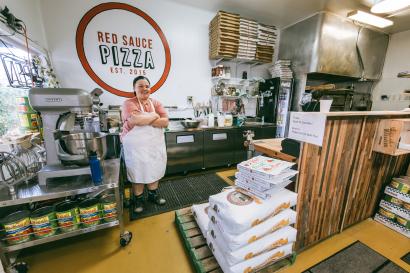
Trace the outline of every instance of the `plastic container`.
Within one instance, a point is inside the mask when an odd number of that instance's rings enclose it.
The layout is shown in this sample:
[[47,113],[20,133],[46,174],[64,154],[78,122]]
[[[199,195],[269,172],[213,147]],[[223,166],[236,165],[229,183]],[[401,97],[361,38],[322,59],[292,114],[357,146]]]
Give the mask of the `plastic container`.
[[65,201],[56,205],[56,214],[58,225],[60,228],[62,232],[67,232],[71,231],[76,230],[79,228],[79,223],[80,221],[78,207],[77,203],[72,201]]
[[215,117],[213,113],[210,113],[208,116],[208,127],[214,127],[215,125]]
[[225,123],[225,117],[222,115],[218,114],[217,119],[218,127],[224,127]]
[[11,214],[5,217],[2,221],[6,235],[6,240],[8,244],[13,245],[29,241],[31,238],[32,229],[30,223],[30,217],[29,219],[30,212],[26,210],[18,211]]
[[320,112],[330,112],[330,110],[333,100],[331,99],[321,99],[320,102]]
[[101,185],[102,183],[102,172],[101,163],[97,156],[96,152],[91,152],[89,158],[89,165],[90,165],[92,181],[93,181],[94,185]]
[[94,198],[90,198],[83,201],[79,204],[80,220],[84,227],[88,227],[97,225],[100,223],[101,217],[101,207],[100,202],[98,199]]
[[116,220],[117,218],[117,205],[115,197],[113,194],[109,194],[109,195],[104,196],[100,199],[102,208],[102,212],[103,216],[105,222],[111,222]]
[[232,126],[233,124],[233,118],[231,114],[226,114],[225,117],[224,125],[228,127]]

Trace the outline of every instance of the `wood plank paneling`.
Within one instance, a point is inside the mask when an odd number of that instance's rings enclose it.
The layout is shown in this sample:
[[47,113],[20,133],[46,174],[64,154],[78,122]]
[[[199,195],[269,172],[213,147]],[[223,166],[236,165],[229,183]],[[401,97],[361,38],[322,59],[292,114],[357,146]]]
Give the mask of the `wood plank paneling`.
[[342,230],[351,225],[373,216],[375,210],[382,194],[381,192],[385,185],[390,183],[392,177],[404,174],[408,165],[409,156],[405,155],[397,156],[392,156],[372,151],[373,142],[377,129],[379,120],[369,118],[364,125],[364,133],[360,140],[359,147],[355,160],[349,191],[346,204],[344,219],[340,230]]
[[298,216],[297,224],[298,232],[297,249],[301,249],[325,238],[337,232],[339,229],[344,200],[343,199],[348,188],[351,166],[354,159],[359,138],[362,118],[357,119],[341,120],[327,120],[324,138],[322,147],[309,144],[304,144],[303,146],[299,169],[298,206],[297,210]]
[[374,137],[378,126],[379,118],[373,117],[348,117],[350,118],[327,119],[325,133],[322,147],[309,144],[303,144],[299,167],[297,221],[298,237],[296,248],[298,250],[308,247],[336,233],[349,226],[372,216],[381,197],[383,186],[391,182],[391,177],[406,173],[410,155],[395,156],[378,153],[372,151]]

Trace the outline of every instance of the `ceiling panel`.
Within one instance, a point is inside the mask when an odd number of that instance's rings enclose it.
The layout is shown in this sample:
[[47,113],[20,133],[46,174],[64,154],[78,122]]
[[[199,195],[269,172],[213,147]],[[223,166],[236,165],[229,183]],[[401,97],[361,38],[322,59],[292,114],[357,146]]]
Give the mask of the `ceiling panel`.
[[[374,0],[255,0],[253,1],[245,0],[168,0],[214,12],[221,10],[242,14],[240,16],[256,19],[260,22],[274,25],[280,28],[287,26],[305,18],[314,13],[323,10],[331,11],[342,16],[346,16],[348,12],[358,9],[368,12]],[[382,30],[388,33],[393,33],[410,30],[410,9],[397,14],[385,16],[394,21],[394,26]]]

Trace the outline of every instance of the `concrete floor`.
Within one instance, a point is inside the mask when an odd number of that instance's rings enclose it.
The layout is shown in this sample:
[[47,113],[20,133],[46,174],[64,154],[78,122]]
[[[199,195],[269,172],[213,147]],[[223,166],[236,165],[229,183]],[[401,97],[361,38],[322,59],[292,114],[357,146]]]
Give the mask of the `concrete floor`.
[[[29,263],[30,273],[56,272],[61,273],[102,273],[109,272],[134,273],[138,272],[149,273],[189,273],[194,272],[174,224],[174,211],[126,223],[126,228],[134,234],[132,242],[125,248],[119,247],[119,228],[113,228],[25,250],[21,259]],[[403,236],[372,220],[368,219],[346,230],[340,234],[334,236],[299,254],[294,265],[281,271],[283,273],[299,273],[337,252],[357,240],[362,242],[410,272],[410,266],[399,259],[410,250],[410,240]],[[232,171],[221,172],[222,177],[228,181],[225,177],[232,175]]]

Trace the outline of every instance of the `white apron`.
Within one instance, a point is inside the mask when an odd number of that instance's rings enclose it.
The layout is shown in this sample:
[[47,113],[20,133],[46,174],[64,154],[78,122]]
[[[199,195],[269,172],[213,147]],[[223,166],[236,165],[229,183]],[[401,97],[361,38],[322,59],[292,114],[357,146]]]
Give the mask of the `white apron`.
[[[126,166],[128,180],[133,183],[149,184],[157,181],[163,177],[165,173],[167,161],[166,147],[165,142],[164,131],[162,128],[158,128],[148,125],[146,126],[134,126],[132,130],[127,133],[123,138],[124,159]],[[141,111],[145,113],[144,108],[138,99]],[[152,108],[155,112],[155,109],[151,100],[149,100]]]

